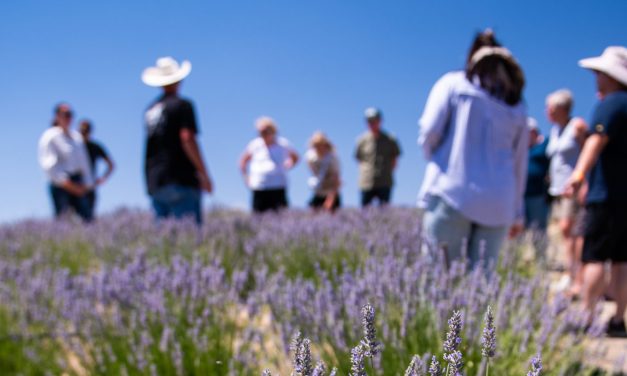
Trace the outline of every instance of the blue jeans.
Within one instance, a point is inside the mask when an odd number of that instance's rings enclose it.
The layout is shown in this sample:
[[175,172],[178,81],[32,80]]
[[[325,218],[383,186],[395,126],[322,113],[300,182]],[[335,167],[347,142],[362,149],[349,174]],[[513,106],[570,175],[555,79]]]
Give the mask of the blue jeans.
[[486,226],[475,223],[450,206],[439,197],[434,197],[427,209],[423,218],[423,230],[427,241],[432,245],[445,249],[448,264],[455,260],[461,260],[465,249],[470,262],[470,266],[474,267],[480,259],[487,263],[497,263],[499,251],[506,237],[508,230],[508,226]]
[[152,205],[158,219],[173,216],[178,219],[188,216],[193,216],[197,224],[202,224],[201,209],[201,193],[199,189],[175,184],[171,184],[159,188],[159,189],[151,195]]
[[[55,217],[59,218],[69,211],[72,210],[82,218],[86,222],[90,222],[93,218],[93,212],[88,200],[87,195],[81,196],[75,196],[64,189],[60,187],[50,184],[49,188],[54,207]],[[80,175],[71,175],[70,178],[73,182],[78,183],[82,182]]]
[[538,196],[533,196],[525,197],[524,201],[525,203],[525,213],[526,219],[525,228],[531,228],[537,230],[546,230],[547,226],[549,210],[549,206],[545,195],[540,195]]

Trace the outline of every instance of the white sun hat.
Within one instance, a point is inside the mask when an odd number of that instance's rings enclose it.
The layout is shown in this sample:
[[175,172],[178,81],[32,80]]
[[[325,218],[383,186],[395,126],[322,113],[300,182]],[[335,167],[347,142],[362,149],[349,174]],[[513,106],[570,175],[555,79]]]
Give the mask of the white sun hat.
[[146,85],[154,87],[161,87],[171,85],[184,79],[191,71],[191,63],[186,60],[179,64],[176,60],[171,57],[162,57],[156,60],[156,66],[144,69],[141,79]]
[[602,72],[608,75],[624,85],[627,85],[627,48],[620,46],[611,46],[606,48],[601,56],[588,58],[580,60],[579,64],[581,67]]

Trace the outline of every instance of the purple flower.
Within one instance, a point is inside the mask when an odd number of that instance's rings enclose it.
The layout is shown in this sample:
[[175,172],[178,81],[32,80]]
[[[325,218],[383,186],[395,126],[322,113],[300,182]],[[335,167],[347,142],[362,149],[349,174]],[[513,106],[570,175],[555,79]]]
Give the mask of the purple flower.
[[449,327],[443,347],[445,354],[445,359],[447,354],[451,354],[455,352],[459,347],[462,341],[460,336],[462,328],[462,316],[461,311],[454,311],[452,317],[448,321]]
[[405,372],[404,376],[420,376],[425,375],[425,365],[421,358],[419,356],[415,355],[414,355],[408,367]]
[[487,358],[491,358],[494,357],[496,349],[496,329],[494,325],[494,316],[492,312],[491,306],[488,306],[487,311],[485,315],[484,322],[484,327],[481,341],[482,345],[482,355]]
[[428,372],[430,376],[442,376],[442,370],[440,365],[436,357],[437,356],[432,356],[431,362],[429,367]]
[[362,309],[362,322],[364,337],[361,342],[364,347],[364,355],[368,357],[372,357],[378,354],[380,346],[376,339],[375,316],[375,311],[373,307],[368,302]]
[[542,365],[541,356],[542,355],[538,354],[532,358],[531,363],[531,367],[528,373],[527,372],[527,376],[539,376],[541,375]]
[[362,344],[359,344],[351,350],[351,371],[350,376],[367,376],[365,369],[364,359],[365,357],[365,353]]

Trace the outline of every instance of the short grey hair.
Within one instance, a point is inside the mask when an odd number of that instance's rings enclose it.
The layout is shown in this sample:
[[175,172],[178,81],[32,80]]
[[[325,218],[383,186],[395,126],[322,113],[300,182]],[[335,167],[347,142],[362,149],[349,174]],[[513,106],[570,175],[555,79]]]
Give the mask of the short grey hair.
[[546,99],[546,106],[555,106],[564,108],[569,115],[574,103],[573,96],[571,91],[567,89],[560,89],[548,95]]

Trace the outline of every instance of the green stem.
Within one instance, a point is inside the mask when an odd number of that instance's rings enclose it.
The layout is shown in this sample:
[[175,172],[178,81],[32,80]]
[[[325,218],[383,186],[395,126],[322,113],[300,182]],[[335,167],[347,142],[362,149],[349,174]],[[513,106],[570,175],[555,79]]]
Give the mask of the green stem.
[[484,376],[489,376],[489,367],[490,361],[488,357],[486,368],[486,375]]

